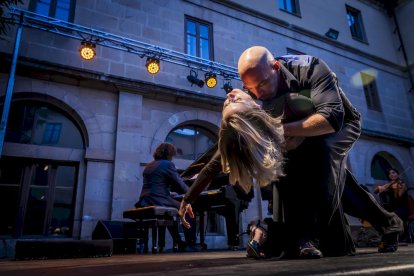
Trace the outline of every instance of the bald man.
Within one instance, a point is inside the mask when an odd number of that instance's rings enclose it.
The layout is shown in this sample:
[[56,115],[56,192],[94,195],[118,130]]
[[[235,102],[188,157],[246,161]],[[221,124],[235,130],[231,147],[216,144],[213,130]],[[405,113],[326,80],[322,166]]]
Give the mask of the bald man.
[[349,228],[343,210],[351,215],[369,220],[384,235],[379,247],[381,253],[396,251],[398,246],[398,234],[402,229],[402,224],[395,214],[386,212],[374,199],[359,186],[349,171],[345,171],[346,155],[361,133],[360,115],[348,100],[339,86],[335,75],[323,61],[315,57],[304,55],[296,56],[290,55],[276,59],[265,47],[255,46],[244,51],[240,57],[238,64],[239,73],[245,87],[253,97],[263,101],[263,107],[274,116],[279,116],[283,112],[280,103],[284,93],[296,92],[310,97],[315,107],[315,113],[304,119],[284,124],[285,135],[295,142],[298,137],[307,139],[298,139],[297,149],[288,152],[285,170],[287,177],[278,185],[284,204],[287,224],[292,228],[290,233],[294,233],[299,240],[299,248],[304,243],[309,245],[317,256],[318,254],[314,240],[319,240],[320,249],[327,255],[341,255],[353,252],[353,245],[349,232]]
[[[246,49],[239,58],[238,67],[240,76],[245,88],[251,96],[261,101],[263,108],[273,116],[281,116],[285,109],[285,94],[294,92],[309,97],[312,101],[315,108],[315,113],[305,118],[284,124],[284,132],[290,148],[295,148],[287,153],[285,169],[286,177],[277,183],[280,197],[283,202],[284,218],[289,231],[287,251],[292,255],[304,258],[319,258],[323,256],[336,256],[354,254],[354,248],[348,224],[343,209],[349,214],[370,221],[376,229],[385,234],[382,242],[379,247],[379,252],[393,252],[397,250],[398,242],[398,234],[402,228],[401,222],[395,214],[388,213],[377,204],[374,198],[362,189],[345,167],[347,153],[361,133],[360,115],[345,96],[339,86],[335,75],[323,61],[315,57],[304,55],[297,56],[289,55],[275,59],[269,50],[259,45]],[[201,172],[184,198],[180,208],[180,214],[184,214],[189,205],[203,189],[220,169],[219,152]]]

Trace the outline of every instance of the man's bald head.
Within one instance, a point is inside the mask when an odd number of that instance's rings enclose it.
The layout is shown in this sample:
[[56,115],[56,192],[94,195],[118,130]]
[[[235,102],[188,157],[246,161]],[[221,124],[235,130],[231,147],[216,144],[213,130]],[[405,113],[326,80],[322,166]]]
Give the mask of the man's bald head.
[[248,71],[252,69],[262,69],[265,67],[272,66],[275,60],[269,50],[264,47],[260,46],[254,46],[245,50],[241,55],[238,62],[238,70],[241,77]]
[[245,88],[249,90],[257,99],[265,100],[275,96],[278,90],[278,86],[280,77],[280,66],[268,49],[260,46],[254,46],[244,51],[240,57],[238,63],[238,68],[239,74]]

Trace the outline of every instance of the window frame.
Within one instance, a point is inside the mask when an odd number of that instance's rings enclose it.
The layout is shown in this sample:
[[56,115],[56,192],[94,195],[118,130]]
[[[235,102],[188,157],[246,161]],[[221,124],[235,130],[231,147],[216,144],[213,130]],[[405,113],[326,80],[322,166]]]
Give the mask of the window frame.
[[207,21],[196,18],[186,15],[185,14],[184,33],[184,50],[186,54],[189,54],[187,45],[188,29],[187,30],[188,21],[193,21],[196,25],[196,57],[203,58],[201,57],[200,56],[200,34],[199,29],[200,29],[199,25],[204,25],[208,27],[208,33],[209,37],[208,41],[209,51],[209,59],[210,61],[214,61],[214,50],[213,29],[213,24]]
[[[42,236],[66,238],[73,236],[75,223],[76,203],[76,198],[79,179],[79,162],[68,161],[46,160],[34,158],[26,158],[16,157],[12,157],[7,157],[6,161],[9,160],[22,164],[22,170],[20,173],[19,193],[15,209],[11,211],[15,212],[14,228],[10,234],[0,234],[0,237],[5,237],[12,236],[17,238],[22,237],[38,237]],[[59,166],[66,166],[73,167],[74,184],[69,188],[72,189],[72,196],[70,206],[70,211],[71,211],[69,219],[70,223],[70,230],[66,234],[57,236],[50,232],[50,228],[53,224],[52,220],[53,216],[53,210],[55,209],[56,195],[57,188],[58,188],[56,176],[57,170]],[[30,188],[37,187],[31,182],[35,173],[35,167],[40,165],[42,166],[46,165],[50,168],[47,173],[48,178],[45,186],[45,200],[46,206],[44,210],[44,215],[41,230],[37,233],[26,233],[27,227],[26,229],[25,224],[30,222],[26,216],[28,213]]]
[[[346,13],[348,25],[349,28],[353,39],[359,41],[359,42],[368,43],[364,25],[363,22],[362,15],[361,11],[351,6],[345,4],[346,8]],[[354,32],[349,19],[351,15],[356,21],[359,27],[359,31],[361,35],[361,37],[360,37]]]
[[[57,18],[55,17],[56,13],[57,4],[59,0],[50,0],[50,5],[49,12],[47,16],[50,17],[55,18],[59,20],[63,20],[64,19]],[[74,17],[76,4],[76,0],[69,0],[70,2],[68,20],[67,18],[67,22],[74,22]],[[29,11],[34,12],[36,12],[36,8],[37,6],[38,0],[30,0],[29,7]]]
[[[382,108],[375,77],[369,74],[364,72],[360,72],[360,75],[365,96],[366,102],[368,109],[379,112],[382,112]],[[369,80],[372,79],[372,81]]]
[[[299,2],[299,0],[279,0],[278,4],[279,10],[296,16],[301,17],[300,7]],[[288,8],[287,10],[288,4],[287,6],[287,1],[290,1],[291,5],[295,7],[296,11],[290,11]]]

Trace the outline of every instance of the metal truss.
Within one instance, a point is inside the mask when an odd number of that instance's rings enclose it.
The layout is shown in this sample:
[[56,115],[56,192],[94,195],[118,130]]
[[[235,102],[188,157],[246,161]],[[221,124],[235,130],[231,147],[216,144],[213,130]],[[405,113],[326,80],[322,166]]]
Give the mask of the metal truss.
[[226,79],[240,80],[237,69],[233,67],[216,62],[189,55],[136,40],[75,24],[13,7],[10,11],[13,24],[21,24],[25,27],[37,29],[83,41],[91,42],[95,44],[138,55],[140,58],[149,57],[153,57],[166,62],[190,68],[196,70],[213,73]]

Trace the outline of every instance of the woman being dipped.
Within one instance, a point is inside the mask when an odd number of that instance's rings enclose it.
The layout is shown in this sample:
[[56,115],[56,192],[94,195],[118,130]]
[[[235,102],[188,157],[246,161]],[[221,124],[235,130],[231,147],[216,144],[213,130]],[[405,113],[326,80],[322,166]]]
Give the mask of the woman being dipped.
[[[282,174],[284,145],[283,128],[280,118],[273,118],[266,113],[248,94],[239,89],[235,89],[228,94],[223,107],[221,124],[219,134],[218,150],[209,162],[200,173],[195,182],[185,196],[179,209],[179,213],[184,227],[189,228],[189,224],[183,217],[187,213],[194,219],[194,214],[191,207],[191,203],[195,201],[198,196],[205,188],[209,183],[211,179],[221,171],[229,173],[229,182],[233,185],[238,185],[247,193],[250,191],[254,178],[259,186],[263,187],[277,180]],[[252,240],[256,253],[259,253],[261,244],[264,241],[257,237],[257,241]]]

